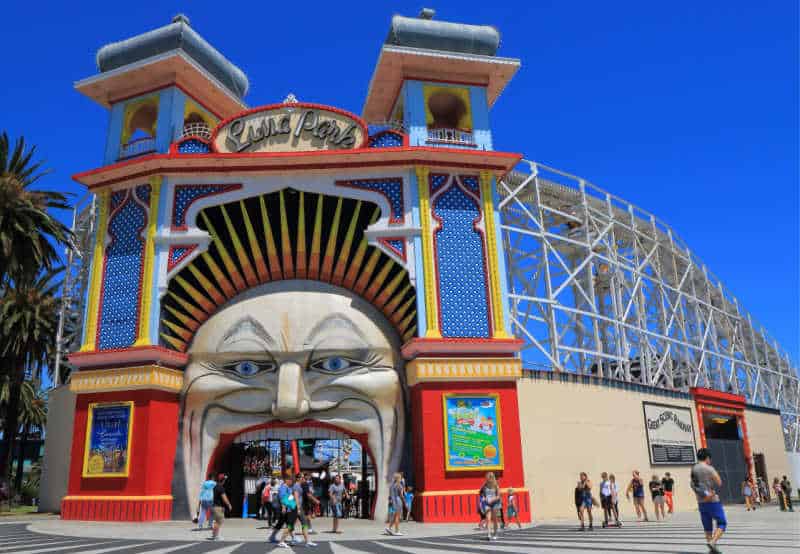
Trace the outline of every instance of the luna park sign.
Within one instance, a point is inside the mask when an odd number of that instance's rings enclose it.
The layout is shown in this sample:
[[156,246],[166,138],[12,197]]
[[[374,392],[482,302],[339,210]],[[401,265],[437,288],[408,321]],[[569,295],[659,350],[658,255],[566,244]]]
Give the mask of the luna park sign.
[[223,122],[215,131],[212,139],[216,152],[227,153],[283,152],[294,151],[343,150],[364,147],[367,141],[368,133],[366,125],[355,115],[332,108],[313,104],[292,103],[260,107],[238,115]]

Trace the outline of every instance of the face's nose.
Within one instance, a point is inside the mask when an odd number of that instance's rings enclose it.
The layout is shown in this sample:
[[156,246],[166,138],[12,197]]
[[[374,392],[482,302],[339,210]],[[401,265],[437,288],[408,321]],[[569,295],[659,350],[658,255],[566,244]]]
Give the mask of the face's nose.
[[276,400],[272,406],[273,415],[283,420],[293,420],[300,419],[308,413],[310,405],[306,391],[303,376],[304,372],[302,367],[296,362],[288,361],[279,365],[278,384]]

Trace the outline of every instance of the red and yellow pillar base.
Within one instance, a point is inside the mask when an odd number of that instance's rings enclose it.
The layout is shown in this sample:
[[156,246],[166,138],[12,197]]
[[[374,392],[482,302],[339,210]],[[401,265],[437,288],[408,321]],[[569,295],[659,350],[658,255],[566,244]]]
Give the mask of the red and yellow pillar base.
[[[488,470],[494,473],[500,486],[504,507],[508,506],[508,491],[512,487],[516,495],[519,518],[523,522],[531,522],[531,502],[524,478],[516,380],[521,376],[521,365],[518,359],[510,357],[484,357],[468,358],[422,357],[408,362],[407,369],[412,418],[413,462],[416,487],[414,509],[415,520],[423,522],[474,522],[478,520],[477,509],[478,496]],[[453,467],[448,461],[457,447],[448,443],[447,400],[449,396],[464,398],[486,398],[496,402],[496,420],[490,424],[496,426],[500,451],[500,459],[498,465],[482,467],[480,462],[468,467]]]
[[[170,519],[172,510],[171,487],[178,429],[178,395],[183,383],[182,372],[155,364],[109,370],[83,370],[73,374],[70,387],[77,395],[67,496],[62,499],[61,519],[108,521],[153,521]],[[102,415],[110,410],[119,409],[113,418],[102,421]],[[104,433],[113,437],[115,447],[104,445]]]

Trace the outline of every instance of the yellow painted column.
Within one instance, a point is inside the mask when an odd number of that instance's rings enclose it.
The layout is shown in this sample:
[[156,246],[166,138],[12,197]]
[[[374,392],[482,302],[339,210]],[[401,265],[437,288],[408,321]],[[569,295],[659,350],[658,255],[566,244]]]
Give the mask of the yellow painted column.
[[85,339],[80,349],[81,352],[94,351],[96,347],[96,340],[101,286],[103,277],[103,266],[108,218],[108,211],[111,191],[103,191],[97,194],[97,228],[92,257],[85,326]]
[[488,171],[481,171],[480,176],[481,194],[487,246],[487,263],[488,261],[490,295],[492,308],[493,338],[511,338],[506,329],[503,313],[503,304],[497,245],[497,231],[495,223],[495,214],[493,200],[492,173]]
[[150,319],[152,303],[152,291],[154,274],[155,252],[155,241],[157,229],[159,200],[162,181],[160,176],[149,178],[149,183],[151,187],[148,215],[148,224],[146,229],[142,277],[137,338],[133,346],[147,346],[151,344],[150,337]]
[[431,223],[432,219],[429,188],[429,169],[425,167],[416,167],[416,173],[419,197],[419,213],[420,217],[423,264],[423,276],[426,318],[426,338],[442,338],[439,326],[437,292],[437,287],[435,278],[433,236]]

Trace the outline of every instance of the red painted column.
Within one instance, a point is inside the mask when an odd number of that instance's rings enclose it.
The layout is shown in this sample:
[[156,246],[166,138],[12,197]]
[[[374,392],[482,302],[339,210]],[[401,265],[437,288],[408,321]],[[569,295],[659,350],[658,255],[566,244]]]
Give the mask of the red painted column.
[[[67,496],[62,501],[62,519],[131,521],[170,520],[172,505],[171,488],[177,436],[178,412],[178,394],[157,390],[133,390],[114,392],[81,394],[77,396]],[[132,434],[130,441],[130,458],[129,475],[125,477],[83,477],[83,467],[89,409],[89,404],[96,402],[115,402],[134,401]]]
[[499,394],[500,418],[504,468],[494,471],[499,483],[506,507],[508,487],[513,487],[517,494],[520,520],[528,523],[531,519],[530,496],[525,489],[516,381],[421,382],[410,388],[411,401],[414,472],[416,487],[414,516],[417,521],[430,522],[472,522],[477,520],[476,510],[478,493],[485,480],[486,471],[447,471],[445,456],[445,416],[443,408],[443,397],[444,393]]

